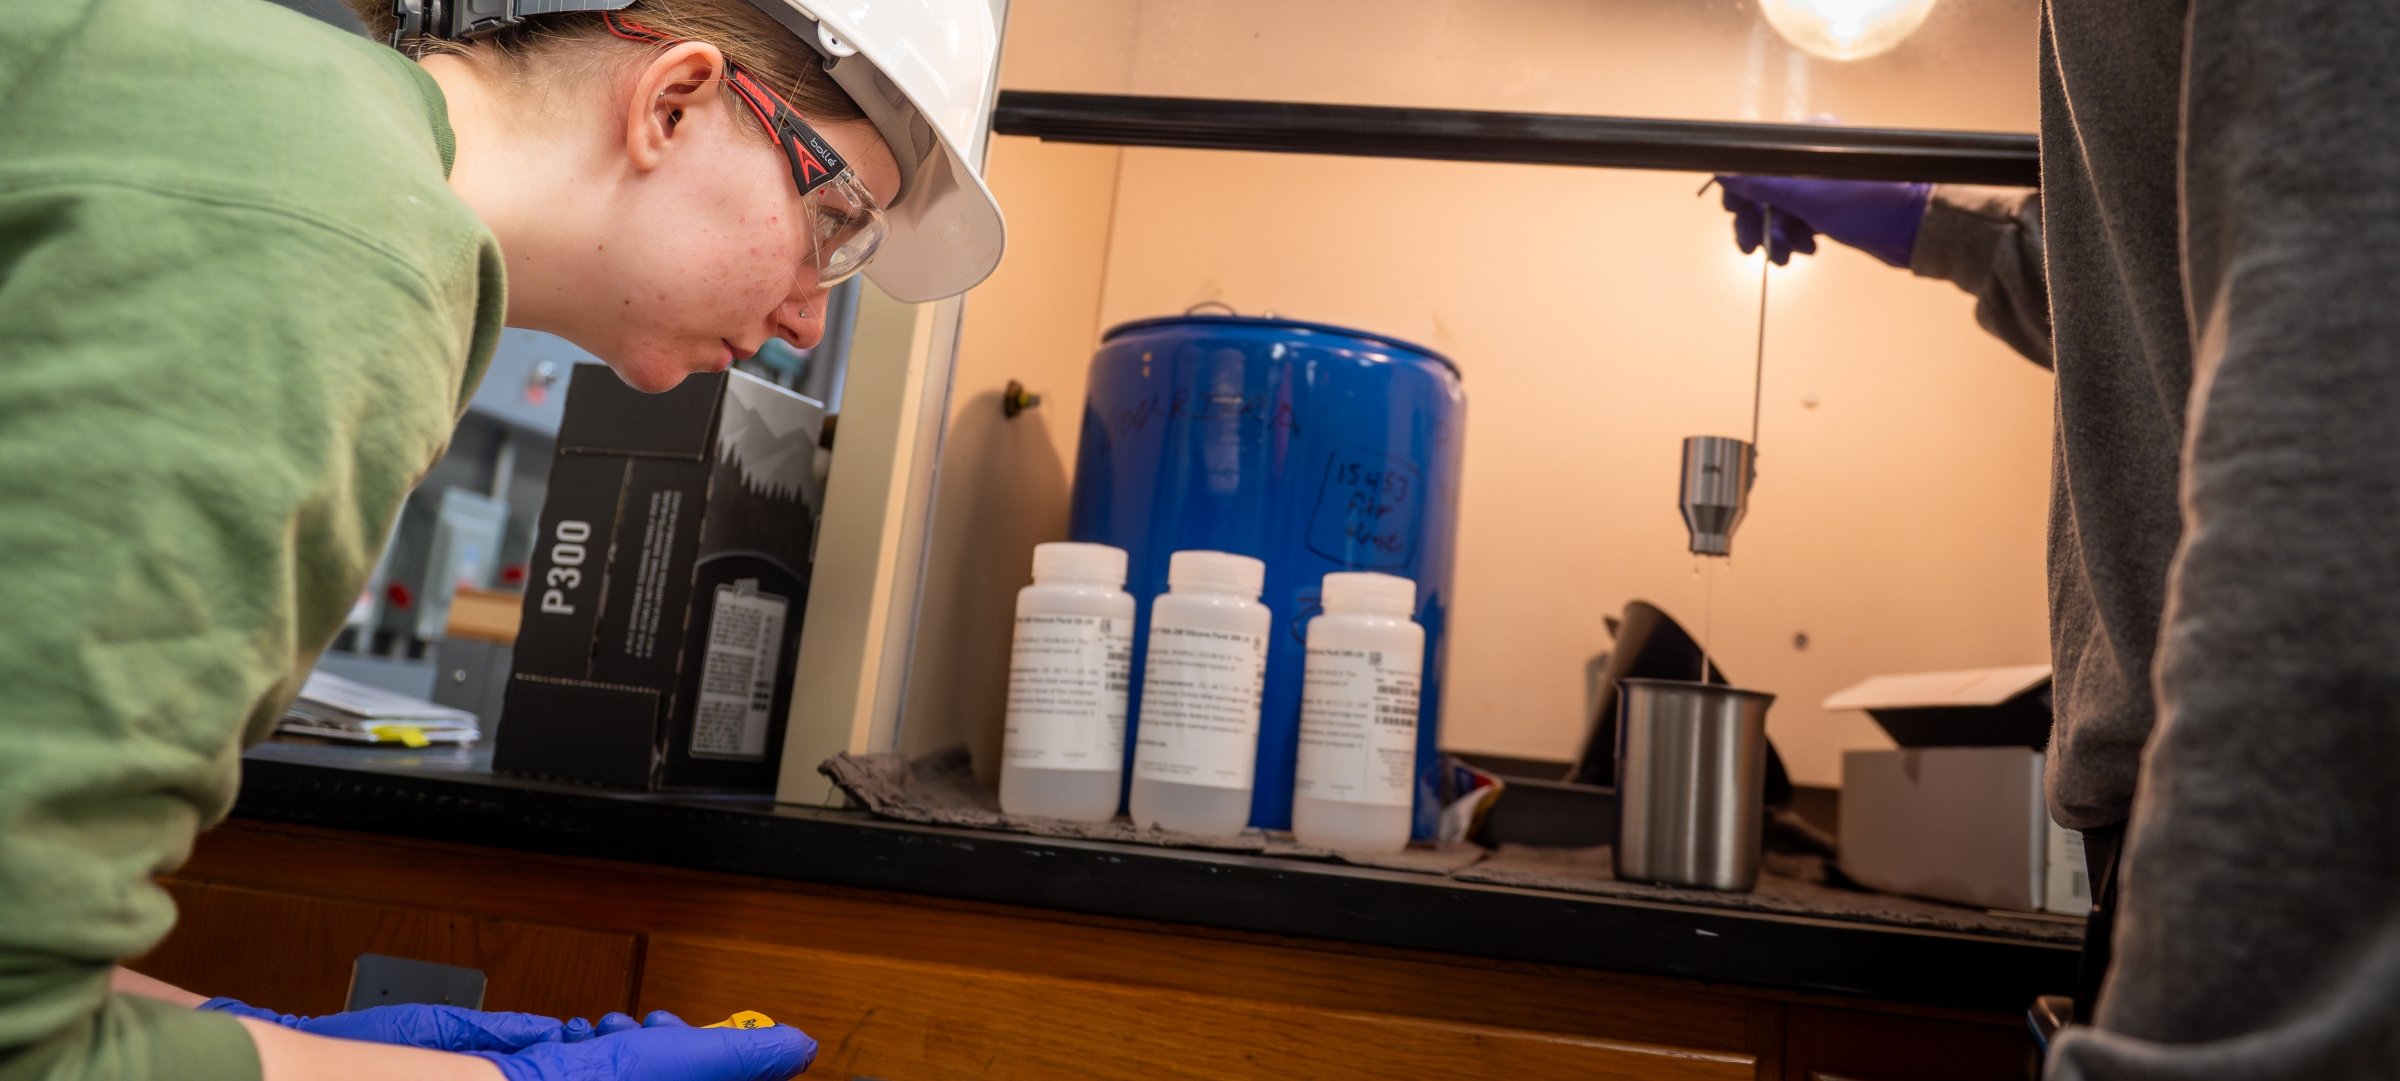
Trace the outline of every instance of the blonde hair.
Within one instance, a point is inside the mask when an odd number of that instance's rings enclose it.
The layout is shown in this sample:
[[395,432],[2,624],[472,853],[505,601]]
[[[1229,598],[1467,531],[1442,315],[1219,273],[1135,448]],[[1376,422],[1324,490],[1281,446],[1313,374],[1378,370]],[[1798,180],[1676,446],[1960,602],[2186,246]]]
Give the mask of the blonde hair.
[[[619,14],[671,39],[706,42],[718,48],[727,60],[781,95],[812,124],[832,124],[866,119],[857,104],[823,70],[816,55],[780,24],[746,0],[640,0]],[[597,12],[536,16],[500,35],[473,42],[428,41],[420,51],[454,54],[487,67],[510,83],[539,92],[660,46],[622,39],[609,32]],[[398,24],[391,0],[346,0],[377,40],[388,40]],[[757,119],[745,108],[733,112],[755,127]]]

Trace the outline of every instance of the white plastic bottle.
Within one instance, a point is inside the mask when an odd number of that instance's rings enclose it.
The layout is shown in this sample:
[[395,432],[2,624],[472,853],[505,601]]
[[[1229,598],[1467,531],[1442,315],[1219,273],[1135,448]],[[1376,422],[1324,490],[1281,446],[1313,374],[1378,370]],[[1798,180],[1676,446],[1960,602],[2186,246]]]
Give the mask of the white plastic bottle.
[[1123,549],[1097,544],[1047,543],[1035,546],[1032,584],[1018,593],[1000,787],[1000,805],[1009,813],[1094,821],[1114,816],[1120,791],[1135,610],[1133,598],[1123,589],[1128,559]]
[[1168,591],[1153,602],[1129,805],[1136,825],[1204,835],[1232,835],[1241,831],[1249,818],[1270,619],[1269,609],[1257,600],[1264,582],[1264,563],[1254,558],[1212,551],[1183,551],[1171,556]]
[[1307,628],[1306,659],[1293,809],[1293,832],[1301,843],[1348,852],[1395,852],[1405,848],[1411,832],[1424,632],[1412,619],[1416,585],[1408,579],[1378,573],[1335,573],[1324,576],[1321,594],[1325,613],[1311,620]]

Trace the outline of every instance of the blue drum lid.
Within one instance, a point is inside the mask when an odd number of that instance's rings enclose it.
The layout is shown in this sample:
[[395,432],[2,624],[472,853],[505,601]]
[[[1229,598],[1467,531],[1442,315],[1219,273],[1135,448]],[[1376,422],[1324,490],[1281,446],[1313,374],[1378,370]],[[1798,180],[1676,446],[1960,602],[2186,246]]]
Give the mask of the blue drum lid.
[[1202,314],[1188,314],[1147,318],[1125,322],[1109,329],[1101,336],[1103,344],[1137,332],[1166,331],[1187,328],[1203,331],[1210,328],[1260,332],[1281,332],[1300,337],[1330,337],[1344,340],[1325,344],[1341,348],[1361,349],[1372,352],[1414,355],[1441,364],[1455,377],[1464,378],[1456,363],[1446,356],[1428,348],[1397,338],[1334,325],[1272,317]]

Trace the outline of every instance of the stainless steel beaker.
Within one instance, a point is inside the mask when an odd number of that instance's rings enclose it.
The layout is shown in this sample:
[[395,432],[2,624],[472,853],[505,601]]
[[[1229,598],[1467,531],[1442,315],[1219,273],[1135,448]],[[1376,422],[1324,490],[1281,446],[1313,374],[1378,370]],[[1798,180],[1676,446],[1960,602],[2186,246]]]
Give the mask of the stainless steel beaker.
[[1762,854],[1763,796],[1766,755],[1765,722],[1772,695],[1721,686],[1673,680],[1625,679],[1620,685],[1617,743],[1618,823],[1614,862],[1618,879],[1744,892],[1755,885]]

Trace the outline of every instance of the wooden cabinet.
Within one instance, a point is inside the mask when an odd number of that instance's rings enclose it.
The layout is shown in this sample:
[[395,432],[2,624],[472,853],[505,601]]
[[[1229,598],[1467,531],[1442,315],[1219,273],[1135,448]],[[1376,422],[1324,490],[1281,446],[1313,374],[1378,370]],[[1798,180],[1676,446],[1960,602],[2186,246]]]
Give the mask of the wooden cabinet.
[[431,905],[375,904],[180,880],[168,883],[179,909],[178,927],[162,945],[130,967],[199,993],[228,996],[277,1011],[314,1015],[343,1009],[357,955],[373,953],[475,968],[486,973],[485,1008],[587,1018],[632,1007],[639,944],[635,936],[468,915]]
[[1787,1008],[1788,1031],[1786,1081],[2019,1081],[2026,1077],[2033,1043],[2021,1020],[2014,1026],[1963,1022],[1938,1018],[1912,1018],[1905,1024],[1895,1024],[1888,1014],[1796,1004]]
[[1044,1079],[1066,1077],[1131,1081],[1241,1077],[1297,1077],[1368,1081],[1399,1077],[1575,1078],[1674,1081],[1739,1081],[1756,1076],[1755,1056],[1320,1007],[927,962],[866,957],[830,949],[750,945],[661,936],[651,941],[643,986],[644,1005],[706,1013],[727,1000],[771,1004],[777,1018],[819,1034],[825,1042],[819,1068],[831,1077]]
[[2016,1018],[1903,1008],[1548,966],[1330,943],[330,832],[236,823],[203,836],[193,862],[169,882],[185,911],[174,936],[136,967],[194,990],[307,1013],[339,1008],[352,957],[372,951],[481,968],[491,977],[487,1006],[570,1016],[667,1008],[697,1022],[752,1008],[807,1029],[823,1043],[815,1076],[919,1081],[936,1078],[1470,1077],[1802,1081],[1931,1081],[2017,1078],[2027,1040]]

